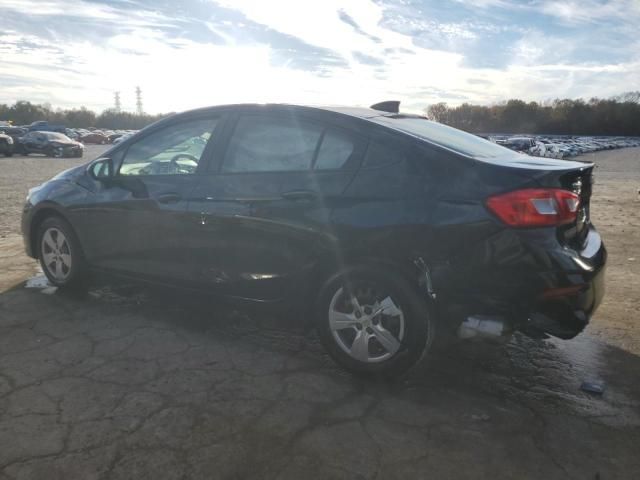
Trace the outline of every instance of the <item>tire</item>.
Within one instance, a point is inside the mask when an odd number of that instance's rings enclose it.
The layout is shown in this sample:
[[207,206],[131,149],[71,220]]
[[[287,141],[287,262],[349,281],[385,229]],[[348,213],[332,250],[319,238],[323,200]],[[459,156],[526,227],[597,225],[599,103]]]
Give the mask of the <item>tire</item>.
[[11,157],[13,156],[13,152],[6,152],[4,153],[5,157]]
[[[350,372],[358,375],[389,378],[401,375],[414,365],[425,351],[430,350],[435,333],[435,324],[426,302],[402,276],[384,267],[361,266],[348,268],[327,281],[317,297],[315,312],[316,329],[323,346],[336,363]],[[350,305],[348,292],[353,292],[358,305]]]
[[88,270],[80,243],[71,225],[60,217],[54,216],[45,219],[39,227],[37,249],[39,261],[43,271],[51,284],[64,289],[76,289],[84,284]]

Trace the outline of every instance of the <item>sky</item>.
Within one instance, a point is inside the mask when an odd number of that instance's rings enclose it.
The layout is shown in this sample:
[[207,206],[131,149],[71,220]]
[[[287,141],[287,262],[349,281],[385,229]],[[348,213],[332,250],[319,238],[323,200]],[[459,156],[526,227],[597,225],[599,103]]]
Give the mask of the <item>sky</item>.
[[119,90],[123,109],[135,111],[135,86],[142,88],[144,110],[150,113],[177,111],[208,105],[245,102],[267,102],[366,106],[382,100],[400,100],[404,111],[418,111],[435,102],[493,104],[513,97],[536,102],[556,98],[605,97],[640,88],[640,0],[246,0],[0,0],[0,103],[28,100],[63,108],[87,107],[98,111],[114,106],[114,93]]

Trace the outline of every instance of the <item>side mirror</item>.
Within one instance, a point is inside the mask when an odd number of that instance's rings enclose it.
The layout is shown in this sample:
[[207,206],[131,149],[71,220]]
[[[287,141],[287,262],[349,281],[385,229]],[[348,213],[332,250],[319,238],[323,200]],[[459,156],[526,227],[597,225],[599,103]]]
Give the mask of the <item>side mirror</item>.
[[115,174],[113,166],[113,162],[111,158],[102,158],[95,161],[89,166],[87,170],[89,174],[94,180],[104,182],[113,179]]

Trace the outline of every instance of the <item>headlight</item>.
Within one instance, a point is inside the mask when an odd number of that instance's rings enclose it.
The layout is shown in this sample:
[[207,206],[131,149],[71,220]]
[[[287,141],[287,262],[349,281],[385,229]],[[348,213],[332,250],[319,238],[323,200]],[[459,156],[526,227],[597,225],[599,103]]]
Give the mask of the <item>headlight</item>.
[[8,137],[7,140],[8,144],[11,145],[13,144],[13,139],[10,137]]

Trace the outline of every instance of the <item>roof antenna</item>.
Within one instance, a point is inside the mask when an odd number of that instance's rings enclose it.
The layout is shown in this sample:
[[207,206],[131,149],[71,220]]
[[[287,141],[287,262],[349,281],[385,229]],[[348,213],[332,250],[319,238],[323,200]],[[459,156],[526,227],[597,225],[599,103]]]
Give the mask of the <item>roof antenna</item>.
[[370,106],[371,109],[392,113],[399,113],[399,109],[400,101],[391,100],[393,101],[384,101]]

